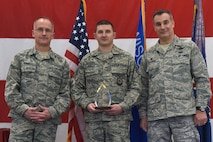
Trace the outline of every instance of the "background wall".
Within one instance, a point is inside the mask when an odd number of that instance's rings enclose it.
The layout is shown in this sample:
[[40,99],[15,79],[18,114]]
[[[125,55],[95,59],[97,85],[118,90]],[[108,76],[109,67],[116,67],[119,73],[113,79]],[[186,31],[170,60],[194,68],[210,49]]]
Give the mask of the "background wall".
[[[7,116],[9,110],[4,101],[4,90],[6,74],[10,63],[16,53],[22,50],[33,47],[34,43],[31,35],[33,21],[40,16],[46,16],[52,19],[55,24],[55,38],[51,45],[52,49],[62,56],[64,56],[65,51],[69,44],[68,40],[78,11],[80,0],[38,0],[34,1],[24,0],[21,1],[17,0],[0,0],[0,15],[1,19],[0,26],[0,114],[0,127],[10,127],[10,120]],[[138,21],[140,0],[106,0],[108,1],[100,0],[86,0],[87,6],[87,27],[89,38],[89,45],[91,50],[97,49],[97,44],[93,37],[93,34],[96,22],[101,19],[110,19],[114,24],[117,35],[115,42],[116,45],[125,50],[130,52],[134,57],[135,43],[135,39]],[[178,36],[182,38],[186,38],[190,39],[192,34],[193,4],[194,0],[164,0],[160,1],[152,0],[146,0],[146,30],[147,46],[148,48],[156,42],[157,38],[152,25],[152,15],[155,10],[160,9],[167,9],[172,11],[175,21],[175,31]],[[211,86],[213,89],[213,47],[212,49],[213,41],[213,23],[212,16],[213,18],[212,0],[203,0],[203,8],[206,42],[206,54],[207,64],[211,82],[212,82]],[[63,123],[59,128],[60,129],[57,134],[58,138],[66,137],[68,112],[62,115]],[[211,108],[213,108],[212,103],[211,104]]]

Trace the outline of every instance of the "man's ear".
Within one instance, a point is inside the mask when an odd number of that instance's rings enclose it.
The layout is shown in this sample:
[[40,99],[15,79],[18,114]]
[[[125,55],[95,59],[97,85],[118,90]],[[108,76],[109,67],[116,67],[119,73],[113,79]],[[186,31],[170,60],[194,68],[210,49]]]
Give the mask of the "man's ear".
[[36,37],[34,35],[34,30],[32,30],[32,37]]
[[113,32],[113,37],[116,38],[116,32]]
[[94,38],[96,39],[97,35],[96,37],[96,33],[93,33]]
[[52,39],[54,39],[55,32],[54,34],[53,32]]
[[176,21],[172,20],[173,25],[173,29],[175,26],[175,22]]

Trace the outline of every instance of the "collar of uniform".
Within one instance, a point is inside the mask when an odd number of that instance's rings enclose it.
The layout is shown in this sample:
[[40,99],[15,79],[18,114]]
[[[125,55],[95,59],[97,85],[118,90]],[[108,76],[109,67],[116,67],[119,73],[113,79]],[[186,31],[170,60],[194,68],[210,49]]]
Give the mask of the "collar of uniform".
[[114,54],[120,54],[120,48],[116,47],[118,46],[113,45],[112,52]]
[[[111,49],[112,54],[119,54],[119,48],[113,44],[112,51]],[[101,52],[97,49],[92,52],[91,53],[92,56],[97,56],[101,54]]]
[[[176,35],[174,35],[174,39],[173,40],[170,44],[170,45],[175,44],[179,41],[180,38]],[[160,46],[159,41],[158,39],[158,42],[155,44],[158,46]]]
[[179,47],[183,44],[180,43],[180,38],[179,37],[175,35],[173,42],[171,43],[172,47],[176,48],[174,47]]
[[[36,55],[40,54],[36,51],[35,47],[33,48],[29,51],[29,55]],[[48,57],[54,60],[55,59],[55,55],[53,51],[52,50],[51,48],[48,54],[50,56]]]
[[[172,48],[176,48],[176,47],[180,48],[182,44],[180,42],[180,38],[176,35],[175,35],[173,40],[170,44],[167,50],[170,50]],[[160,53],[164,53],[163,49],[159,48],[161,45],[159,43],[159,41],[158,41],[155,46],[155,50]]]

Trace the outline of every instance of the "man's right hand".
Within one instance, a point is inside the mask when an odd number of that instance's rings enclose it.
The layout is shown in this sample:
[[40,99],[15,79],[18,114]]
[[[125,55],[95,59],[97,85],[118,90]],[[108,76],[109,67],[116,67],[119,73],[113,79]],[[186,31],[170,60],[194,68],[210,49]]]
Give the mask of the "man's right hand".
[[39,112],[39,108],[37,107],[30,107],[25,111],[24,116],[24,117],[33,122],[42,124],[44,121],[42,120],[41,122],[40,115],[41,112]]
[[147,118],[142,118],[140,121],[140,126],[146,133],[148,129],[148,122]]
[[99,109],[96,109],[96,107],[94,103],[90,103],[87,107],[88,111],[92,113],[96,113],[101,112],[103,111]]

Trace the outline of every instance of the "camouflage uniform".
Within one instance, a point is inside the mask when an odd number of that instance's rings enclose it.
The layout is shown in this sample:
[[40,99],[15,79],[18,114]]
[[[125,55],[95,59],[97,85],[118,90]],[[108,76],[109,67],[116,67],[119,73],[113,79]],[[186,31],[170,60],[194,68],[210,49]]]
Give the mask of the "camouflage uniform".
[[[85,119],[86,123],[92,123],[97,126],[96,122],[103,122],[102,125],[105,122],[116,121],[118,125],[117,131],[122,132],[122,127],[119,125],[128,125],[124,127],[125,129],[129,128],[129,124],[130,120],[132,120],[131,112],[131,108],[137,100],[139,93],[140,86],[139,83],[139,77],[137,71],[136,65],[134,59],[131,54],[120,49],[114,45],[111,52],[106,54],[102,54],[98,49],[86,55],[81,61],[76,71],[72,81],[72,91],[71,95],[75,103],[85,109]],[[94,102],[97,90],[102,82],[104,82],[109,90],[112,98],[112,104],[118,104],[122,107],[123,111],[121,114],[115,116],[109,115],[105,113],[98,113],[94,114],[89,112],[87,109],[87,105]],[[93,135],[97,134],[94,130],[93,133],[92,131]],[[128,140],[129,142],[129,129],[128,131]],[[103,133],[100,137],[104,137]],[[127,124],[121,120],[129,123]],[[108,134],[105,138],[110,136]],[[121,139],[117,142],[122,141]],[[122,137],[124,135],[119,135]]]
[[[10,141],[17,139],[16,141],[32,141],[33,136],[35,142],[40,141],[54,141],[58,123],[61,124],[61,120],[60,115],[68,109],[70,105],[70,86],[69,67],[66,61],[61,57],[55,53],[51,49],[46,56],[42,56],[33,48],[19,53],[14,57],[14,61],[11,63],[7,77],[6,83],[6,87],[5,98],[7,103],[10,108],[9,117],[13,119],[10,134]],[[39,105],[39,104],[43,106],[48,107],[51,117],[49,120],[41,124],[34,123],[24,117],[23,116],[25,111],[30,107],[35,107]]]
[[[211,96],[210,85],[209,78],[207,70],[206,65],[199,49],[194,42],[188,40],[180,39],[176,36],[169,46],[166,52],[161,48],[159,43],[157,43],[147,51],[145,53],[142,58],[142,63],[141,63],[139,71],[142,77],[141,81],[142,85],[142,97],[146,99],[141,104],[139,111],[141,118],[146,117],[148,118],[148,121],[153,121],[175,117],[180,116],[189,116],[195,114],[196,110],[196,106],[207,106],[207,103]],[[197,98],[195,99],[193,88],[193,78],[196,83],[197,93]]]

